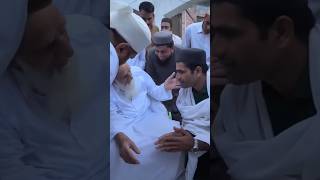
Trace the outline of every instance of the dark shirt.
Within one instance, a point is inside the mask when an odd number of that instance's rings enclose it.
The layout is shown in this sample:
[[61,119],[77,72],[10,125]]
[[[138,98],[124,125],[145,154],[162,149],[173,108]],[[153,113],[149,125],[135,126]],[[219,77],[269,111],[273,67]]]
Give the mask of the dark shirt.
[[293,125],[315,114],[316,112],[312,97],[311,92],[310,92],[308,97],[304,98],[287,98],[278,93],[278,92],[269,85],[263,82],[263,94],[266,104],[273,129],[274,135],[277,135],[283,131],[287,129]]
[[200,91],[195,90],[197,89],[192,88],[192,92],[194,97],[195,103],[197,104],[202,101],[208,98],[209,97],[208,95],[206,83]]

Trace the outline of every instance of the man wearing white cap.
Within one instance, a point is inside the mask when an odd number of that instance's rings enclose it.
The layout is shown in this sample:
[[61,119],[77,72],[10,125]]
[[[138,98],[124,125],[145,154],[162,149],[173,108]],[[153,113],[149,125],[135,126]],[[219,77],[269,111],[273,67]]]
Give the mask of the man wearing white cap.
[[244,0],[240,1],[224,0],[214,0],[214,19],[212,26],[215,33],[213,39],[214,44],[213,53],[227,69],[227,77],[231,84],[226,86],[222,94],[220,107],[213,130],[217,150],[224,160],[228,168],[228,173],[232,179],[247,180],[287,180],[291,179],[300,180],[315,180],[320,178],[320,157],[319,153],[320,149],[319,136],[320,118],[319,114],[320,106],[320,63],[319,59],[320,29],[319,21],[320,5],[319,0],[259,0]]
[[182,46],[186,48],[198,48],[204,50],[206,53],[206,61],[209,66],[210,64],[210,8],[205,14],[203,21],[191,24],[185,29],[185,34],[183,38],[182,39]]
[[107,53],[105,49],[105,43],[107,39],[106,27],[98,21],[86,16],[70,16],[66,19],[59,14],[56,8],[52,5],[50,0],[33,0],[27,1],[11,0],[9,1],[1,1],[0,10],[2,26],[0,30],[1,47],[0,54],[0,179],[6,180],[60,180],[64,179],[79,180],[98,180],[107,178],[106,165],[107,152],[108,124],[105,120],[107,104],[104,100],[107,96],[107,87],[105,83],[105,74],[107,70]]
[[[111,4],[110,20],[111,34],[110,55],[110,97],[114,96],[113,91],[113,87],[114,88],[112,84],[118,72],[119,65],[120,65],[126,62],[128,58],[141,51],[149,44],[151,43],[151,33],[147,25],[142,18],[137,15],[133,13],[133,9],[126,4],[116,1],[111,1],[110,6]],[[110,120],[111,130],[110,128],[111,136],[111,141],[116,140],[120,147],[127,147],[119,149],[121,150],[122,157],[126,162],[134,164],[137,162],[133,155],[131,154],[132,142],[125,134],[117,131],[114,125],[117,121],[121,121],[122,117],[117,114],[115,105],[111,101],[110,108]]]

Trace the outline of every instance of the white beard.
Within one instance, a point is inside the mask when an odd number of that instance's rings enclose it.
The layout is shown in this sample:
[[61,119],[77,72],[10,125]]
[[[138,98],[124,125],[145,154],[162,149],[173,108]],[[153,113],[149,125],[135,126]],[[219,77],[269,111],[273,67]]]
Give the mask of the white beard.
[[137,92],[136,84],[134,78],[130,81],[130,83],[126,85],[125,85],[121,83],[117,80],[114,81],[114,85],[122,91],[124,95],[127,99],[131,100],[138,95],[138,90]]
[[95,89],[87,82],[91,81],[86,79],[86,76],[80,76],[83,71],[79,65],[78,59],[72,59],[65,67],[60,70],[55,70],[51,72],[37,72],[28,65],[21,60],[16,63],[22,68],[24,72],[14,71],[16,75],[20,82],[22,82],[32,88],[36,89],[40,92],[46,95],[43,108],[48,112],[50,116],[59,119],[63,119],[72,111],[81,111],[82,106],[86,104],[92,94],[96,94],[90,89]]

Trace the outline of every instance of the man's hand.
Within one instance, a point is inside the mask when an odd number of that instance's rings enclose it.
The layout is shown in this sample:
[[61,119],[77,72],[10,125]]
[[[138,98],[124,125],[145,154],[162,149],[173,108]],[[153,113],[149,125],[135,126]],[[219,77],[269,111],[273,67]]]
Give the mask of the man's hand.
[[175,152],[188,151],[192,149],[194,144],[194,140],[192,135],[187,131],[181,128],[175,128],[174,126],[174,132],[169,133],[162,136],[155,142],[156,148],[160,150],[160,151],[171,152]]
[[211,82],[213,83],[213,87],[222,86],[226,85],[228,82],[226,75],[226,71],[223,65],[220,63],[215,59],[214,58],[212,65],[213,69],[212,67],[211,81],[212,80]]
[[139,149],[132,140],[123,133],[118,133],[115,137],[120,152],[120,156],[121,156],[123,160],[129,164],[139,164],[139,161],[138,161],[133,153],[133,150],[136,154],[140,154],[140,150]]
[[176,78],[175,77],[175,72],[174,72],[165,80],[164,85],[164,86],[167,91],[170,90],[181,88],[180,87],[178,83]]

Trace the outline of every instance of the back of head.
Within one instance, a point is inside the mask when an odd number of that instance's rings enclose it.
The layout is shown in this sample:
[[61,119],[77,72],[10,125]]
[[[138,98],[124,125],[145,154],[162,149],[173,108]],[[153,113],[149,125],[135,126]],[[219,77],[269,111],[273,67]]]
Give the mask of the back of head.
[[130,44],[133,49],[137,52],[141,51],[151,43],[151,33],[147,25],[143,19],[139,16],[134,13],[133,14],[133,9],[127,4],[114,0],[112,0],[110,4],[110,28],[114,29],[124,40]]
[[143,2],[141,2],[139,6],[139,11],[143,11],[142,10],[147,12],[148,13],[154,13],[154,6],[151,2],[145,1]]
[[192,71],[198,66],[199,66],[202,68],[202,72],[205,73],[206,73],[208,69],[208,65],[206,63],[206,55],[204,50],[195,48],[183,48],[178,51],[177,50],[176,59],[176,63],[182,63]]
[[283,16],[287,16],[292,19],[294,23],[295,33],[297,38],[302,42],[307,43],[308,41],[310,31],[314,25],[315,21],[311,11],[308,6],[308,0],[214,0],[214,6],[218,4],[225,3],[229,3],[234,5],[239,8],[240,12],[243,16],[251,21],[259,28],[262,38],[266,38],[266,33],[273,24],[278,17]]

